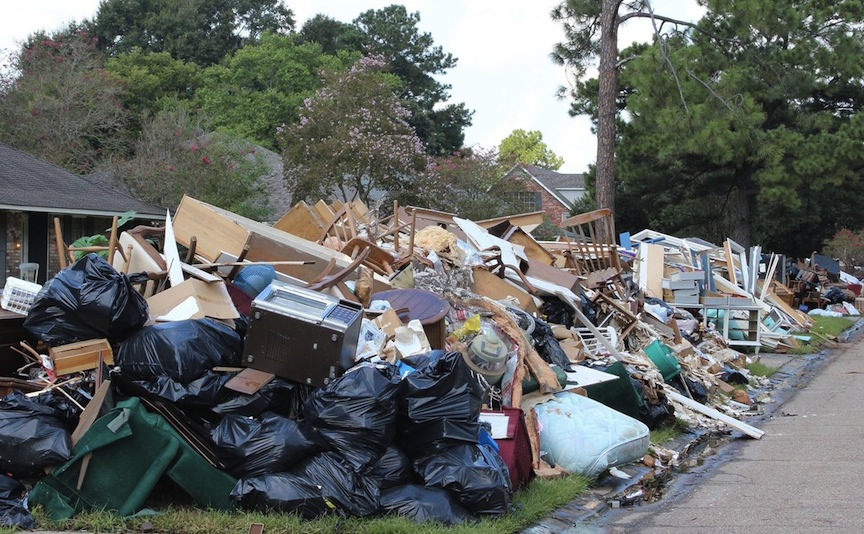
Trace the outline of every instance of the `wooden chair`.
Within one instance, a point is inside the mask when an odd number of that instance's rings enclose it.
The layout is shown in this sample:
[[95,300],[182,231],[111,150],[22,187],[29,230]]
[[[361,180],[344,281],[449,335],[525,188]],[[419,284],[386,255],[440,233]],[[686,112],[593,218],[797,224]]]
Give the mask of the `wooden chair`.
[[112,219],[112,223],[109,236],[109,244],[105,246],[73,247],[66,244],[63,238],[60,219],[55,216],[54,220],[55,240],[58,254],[60,269],[64,269],[70,264],[76,261],[75,252],[86,252],[84,253],[107,251],[108,255],[108,262],[113,264],[114,251],[118,251],[125,260],[126,256],[119,246],[118,241],[117,227],[118,217],[114,216]]
[[564,241],[568,242],[567,267],[576,270],[577,274],[586,276],[592,272],[610,268],[620,273],[621,267],[615,235],[614,220],[610,209],[603,208],[572,217],[562,222],[561,226],[568,230],[572,237],[566,237]]

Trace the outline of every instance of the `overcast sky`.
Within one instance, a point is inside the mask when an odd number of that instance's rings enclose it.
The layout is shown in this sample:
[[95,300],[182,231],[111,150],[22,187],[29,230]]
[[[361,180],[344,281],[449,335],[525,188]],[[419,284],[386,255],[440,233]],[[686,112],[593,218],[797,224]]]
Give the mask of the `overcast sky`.
[[[494,148],[514,129],[539,130],[546,144],[566,161],[559,172],[584,172],[595,159],[596,142],[587,117],[572,118],[567,114],[568,103],[555,97],[557,87],[569,84],[564,69],[553,64],[549,58],[552,47],[564,37],[562,27],[551,20],[549,13],[560,0],[405,0],[401,2],[368,0],[286,0],[285,4],[294,12],[298,30],[306,19],[320,13],[345,22],[350,22],[363,11],[400,3],[410,12],[420,12],[420,30],[431,34],[435,43],[458,59],[457,66],[440,79],[452,86],[450,102],[464,102],[469,109],[474,110],[473,125],[466,130],[466,144]],[[10,49],[37,30],[53,31],[71,20],[79,20],[95,15],[100,0],[6,0],[0,23],[0,49]],[[675,17],[692,19],[697,11],[692,0],[659,0],[654,2],[658,10]],[[651,35],[647,21],[636,21],[634,27],[620,34],[628,40]]]

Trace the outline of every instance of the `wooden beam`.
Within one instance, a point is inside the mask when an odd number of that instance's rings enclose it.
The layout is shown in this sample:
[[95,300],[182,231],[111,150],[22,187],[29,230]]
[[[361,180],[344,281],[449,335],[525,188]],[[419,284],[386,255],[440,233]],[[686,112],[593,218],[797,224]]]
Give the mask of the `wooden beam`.
[[668,397],[673,400],[682,404],[687,407],[703,414],[713,419],[718,420],[739,431],[755,439],[761,439],[765,432],[716,410],[682,395],[667,388],[665,392]]

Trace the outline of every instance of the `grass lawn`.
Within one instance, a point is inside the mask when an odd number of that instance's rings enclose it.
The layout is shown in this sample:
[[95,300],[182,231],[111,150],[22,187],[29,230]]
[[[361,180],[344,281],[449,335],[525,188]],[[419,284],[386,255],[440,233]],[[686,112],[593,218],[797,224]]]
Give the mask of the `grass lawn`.
[[[266,514],[250,512],[222,512],[183,507],[170,508],[150,517],[124,519],[105,512],[85,513],[59,523],[52,522],[38,509],[34,514],[39,529],[83,530],[88,532],[139,533],[143,523],[150,522],[158,533],[187,534],[234,534],[248,531],[250,523],[263,523],[266,534],[311,533],[395,533],[418,534],[445,532],[450,533],[504,533],[522,530],[580,495],[589,487],[591,480],[576,474],[566,478],[547,480],[534,479],[528,489],[516,492],[513,499],[515,511],[501,518],[480,520],[473,524],[448,527],[432,524],[418,524],[400,517],[350,518],[346,519],[330,516],[311,521],[284,514]],[[0,533],[11,533],[17,530],[0,529]]]
[[854,325],[857,319],[842,317],[830,317],[816,316],[812,317],[813,323],[809,333],[810,338],[810,342],[802,342],[800,346],[790,350],[789,353],[799,355],[816,353],[821,349],[823,345]]

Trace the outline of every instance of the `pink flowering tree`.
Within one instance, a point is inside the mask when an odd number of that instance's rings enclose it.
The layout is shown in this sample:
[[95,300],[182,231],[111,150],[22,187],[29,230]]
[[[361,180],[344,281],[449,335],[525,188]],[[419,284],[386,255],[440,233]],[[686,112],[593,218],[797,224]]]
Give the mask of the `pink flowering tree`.
[[436,188],[434,192],[423,205],[432,208],[454,213],[464,218],[479,220],[517,213],[525,210],[515,202],[515,193],[525,188],[506,177],[506,172],[511,165],[500,158],[496,150],[476,147],[471,149],[464,149],[449,156],[434,158],[426,178],[430,188]]
[[16,51],[12,53],[0,72],[0,140],[74,172],[83,173],[91,171],[106,154],[117,152],[125,147],[127,139],[123,134],[127,115],[120,102],[121,82],[105,70],[103,54],[96,49],[96,39],[73,25],[50,36],[43,33],[34,34]]
[[325,75],[325,86],[299,108],[299,123],[284,126],[280,129],[286,182],[294,188],[294,197],[314,200],[335,195],[344,200],[360,199],[369,206],[379,196],[397,198],[417,195],[418,178],[426,172],[428,161],[421,141],[407,122],[410,113],[403,107],[395,93],[400,84],[397,78],[385,72],[386,63],[379,57],[364,57],[349,70]]
[[125,160],[120,159],[102,167],[106,171],[116,177],[139,198],[159,205],[173,208],[178,205],[184,194],[253,219],[264,220],[278,214],[270,213],[263,177],[271,172],[271,168],[259,150],[249,143],[221,133],[212,133],[203,119],[179,107],[173,110],[161,112],[144,122],[142,133],[135,144],[133,157]]

